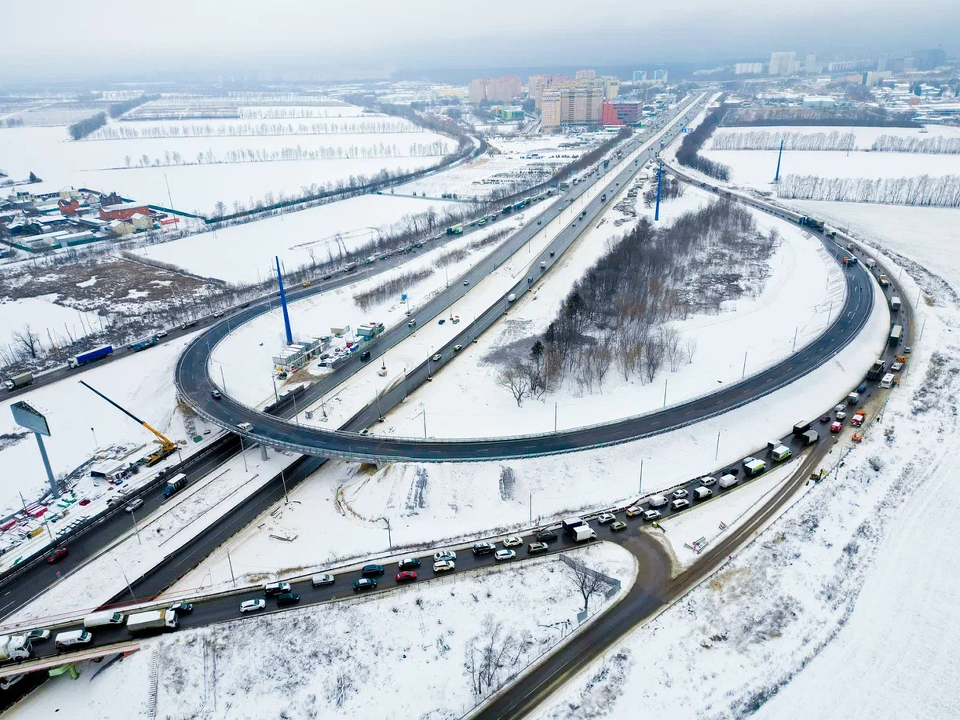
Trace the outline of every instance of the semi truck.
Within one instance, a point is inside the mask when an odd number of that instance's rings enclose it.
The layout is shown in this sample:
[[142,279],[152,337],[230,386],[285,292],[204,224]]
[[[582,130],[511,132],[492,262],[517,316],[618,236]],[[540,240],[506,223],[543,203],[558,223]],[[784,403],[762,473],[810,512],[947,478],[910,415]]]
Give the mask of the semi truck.
[[868,371],[867,376],[867,380],[879,380],[884,373],[886,366],[884,359],[877,359]]
[[169,480],[163,491],[164,498],[168,498],[181,489],[187,484],[187,478],[185,474],[179,473]]
[[9,391],[12,391],[32,384],[34,379],[32,372],[27,371],[14,376],[3,382],[5,386]]
[[902,335],[902,325],[894,325],[892,329],[890,334],[888,343],[890,347],[895,347],[899,345],[901,341]]
[[455,224],[457,225],[449,226],[446,230],[446,235],[459,235],[463,233],[463,224]]
[[157,344],[159,340],[157,336],[153,336],[132,342],[128,347],[131,351],[136,352],[144,350]]
[[0,662],[15,661],[27,660],[32,655],[32,645],[30,640],[23,635],[8,635],[0,637]]
[[113,349],[113,345],[105,345],[69,358],[67,360],[69,368],[75,368],[112,355]]
[[155,631],[160,632],[167,630],[175,630],[178,626],[178,619],[176,611],[171,609],[163,609],[133,613],[128,616],[126,625],[128,633],[132,634]]
[[813,218],[805,216],[802,216],[799,220],[799,224],[806,227],[809,227],[815,230],[822,231],[824,230],[824,222],[821,220],[817,220]]

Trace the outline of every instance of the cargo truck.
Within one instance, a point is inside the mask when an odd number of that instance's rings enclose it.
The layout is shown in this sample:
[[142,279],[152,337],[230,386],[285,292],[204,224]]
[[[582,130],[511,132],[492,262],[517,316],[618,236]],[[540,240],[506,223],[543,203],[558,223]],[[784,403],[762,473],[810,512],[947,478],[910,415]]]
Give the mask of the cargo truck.
[[100,611],[87,616],[83,620],[84,628],[89,629],[99,627],[114,625],[119,625],[124,624],[125,616],[122,612],[108,611]]
[[32,384],[34,379],[32,372],[27,371],[14,376],[4,382],[5,387],[9,390],[12,391]]
[[758,475],[765,471],[766,467],[764,462],[755,458],[750,457],[743,460],[744,473],[752,477]]
[[884,359],[877,359],[868,371],[867,376],[867,380],[879,380],[884,373],[886,366]]
[[132,342],[127,348],[136,353],[158,344],[158,339],[157,335]]
[[902,325],[894,325],[892,329],[890,334],[888,343],[890,347],[895,347],[899,345],[901,341],[902,335]]
[[105,345],[69,358],[67,360],[69,368],[75,368],[112,355],[113,351],[112,345]]
[[7,635],[0,638],[0,662],[15,661],[27,660],[32,655],[32,645],[30,640],[23,635]]
[[586,526],[586,522],[581,518],[574,516],[563,519],[561,523],[561,526],[564,532],[570,537],[574,537],[575,529],[579,527]]
[[[738,480],[736,476],[730,474],[726,474],[720,477],[719,483],[719,487],[725,489],[733,486],[737,484]],[[759,460],[754,462],[760,462]]]
[[132,613],[128,616],[126,625],[128,633],[133,634],[147,632],[160,632],[177,629],[178,619],[176,611],[168,609]]
[[586,524],[574,527],[572,537],[575,542],[584,542],[598,538],[596,532]]
[[901,299],[897,296],[892,296],[890,302],[890,307],[893,312],[898,312],[901,307]]
[[179,473],[169,480],[163,491],[164,498],[168,498],[181,489],[187,484],[187,478],[185,474]]

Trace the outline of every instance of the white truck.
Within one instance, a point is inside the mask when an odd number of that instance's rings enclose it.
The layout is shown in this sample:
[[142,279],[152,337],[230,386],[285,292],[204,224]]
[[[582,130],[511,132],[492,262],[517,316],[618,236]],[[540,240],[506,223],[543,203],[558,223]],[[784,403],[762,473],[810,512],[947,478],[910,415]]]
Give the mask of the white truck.
[[573,538],[575,542],[583,542],[595,539],[597,538],[597,534],[592,528],[587,525],[580,525],[573,528]]
[[127,631],[131,634],[142,632],[173,630],[178,627],[178,617],[176,611],[169,609],[163,609],[133,613],[128,616],[126,625]]
[[733,486],[737,484],[738,478],[731,474],[725,474],[720,478],[719,483],[719,487],[725,489]]
[[113,611],[100,611],[87,616],[83,620],[84,628],[89,629],[106,626],[123,624],[126,616],[122,613]]
[[23,635],[8,635],[0,637],[0,662],[27,660],[32,655],[32,645],[30,640]]

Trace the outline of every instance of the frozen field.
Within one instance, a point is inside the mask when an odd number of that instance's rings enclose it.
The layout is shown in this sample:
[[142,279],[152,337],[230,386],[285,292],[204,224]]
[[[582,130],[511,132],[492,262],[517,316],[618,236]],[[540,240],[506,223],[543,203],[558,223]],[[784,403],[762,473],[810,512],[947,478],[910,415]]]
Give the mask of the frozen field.
[[362,196],[240,225],[233,226],[138,250],[143,256],[173,264],[195,274],[235,283],[249,283],[275,276],[274,257],[278,255],[287,270],[310,264],[314,259],[319,263],[339,256],[338,239],[350,250],[370,241],[406,216],[426,212],[431,208],[440,213],[452,203],[395,197],[386,194]]
[[[577,628],[577,613],[583,606],[582,598],[565,565],[553,558],[514,565],[500,565],[487,572],[406,586],[402,592],[248,618],[143,642],[143,649],[98,673],[95,664],[82,663],[78,681],[57,677],[10,712],[10,718],[53,717],[59,709],[69,706],[74,720],[217,717],[226,720],[276,716],[296,720],[323,718],[399,718],[458,717],[491,691],[485,682],[478,698],[465,663],[473,646],[479,653],[491,639],[498,650],[508,646],[510,662],[490,679],[494,689]],[[636,575],[635,561],[624,549],[604,542],[569,554],[619,580],[625,594]],[[154,715],[148,697],[150,667],[155,661],[161,679]],[[594,596],[589,603],[593,613],[613,603],[616,594]],[[250,647],[261,648],[251,662]],[[527,608],[522,612],[505,612],[505,608]],[[388,702],[370,703],[375,696]]]
[[28,325],[30,334],[36,336],[37,350],[47,350],[69,344],[71,337],[75,340],[101,330],[101,320],[95,313],[83,312],[54,303],[57,295],[0,301],[0,349],[8,347],[17,352],[26,350],[25,342],[16,339],[14,334],[19,334],[26,339]]

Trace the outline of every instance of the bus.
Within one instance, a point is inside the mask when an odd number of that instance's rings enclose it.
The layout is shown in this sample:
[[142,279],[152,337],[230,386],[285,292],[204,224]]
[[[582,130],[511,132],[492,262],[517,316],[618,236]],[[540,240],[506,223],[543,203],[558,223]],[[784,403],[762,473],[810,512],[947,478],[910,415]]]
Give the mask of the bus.
[[891,331],[889,338],[889,347],[895,347],[900,344],[901,340],[902,332],[902,325],[894,325]]

